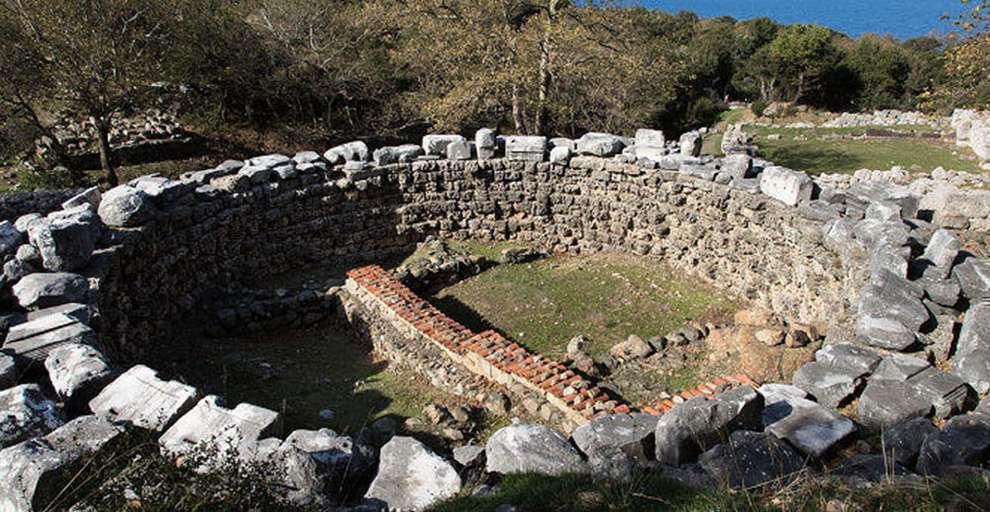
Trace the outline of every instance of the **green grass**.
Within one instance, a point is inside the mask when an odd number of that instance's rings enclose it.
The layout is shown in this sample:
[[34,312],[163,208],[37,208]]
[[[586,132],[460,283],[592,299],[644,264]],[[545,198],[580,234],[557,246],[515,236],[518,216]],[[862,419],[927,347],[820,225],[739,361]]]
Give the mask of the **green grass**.
[[[222,395],[230,406],[245,402],[282,412],[284,433],[301,428],[313,429],[327,427],[343,432],[355,432],[375,419],[390,415],[405,418],[419,415],[425,406],[443,397],[443,393],[410,374],[390,371],[385,363],[372,360],[368,347],[333,327],[326,326],[302,330],[289,330],[276,334],[230,339],[191,339],[187,347],[176,347],[163,363],[173,369],[171,373],[207,392]],[[318,417],[322,409],[334,411],[334,418],[328,421]]]
[[[481,256],[493,262],[502,262],[502,251],[507,249],[524,248],[526,245],[511,241],[488,242],[473,240],[444,240],[453,251],[463,251],[467,253]],[[430,250],[424,245],[420,245],[415,251],[400,262],[396,266],[408,265],[419,259],[426,257]]]
[[986,510],[990,503],[987,493],[990,489],[987,479],[977,477],[948,482],[931,480],[905,484],[883,483],[867,487],[852,487],[830,479],[804,477],[783,490],[763,489],[736,492],[717,488],[693,489],[665,478],[661,473],[642,475],[630,483],[596,482],[587,477],[575,476],[550,477],[527,474],[506,476],[495,494],[484,496],[463,496],[446,501],[432,508],[436,512],[489,512],[504,504],[510,504],[527,511],[554,512],[586,512],[599,511],[624,512],[719,512],[798,511],[827,512],[848,510],[881,512],[906,510],[931,512],[947,510],[971,511]]
[[604,254],[591,256],[556,256],[532,263],[517,265],[501,265],[444,290],[435,297],[436,305],[475,330],[494,327],[535,352],[556,357],[565,352],[567,341],[581,333],[590,339],[589,352],[596,357],[606,353],[611,346],[633,334],[646,338],[666,334],[682,326],[689,320],[723,315],[731,311],[731,302],[692,280],[679,278],[656,260],[619,255]]

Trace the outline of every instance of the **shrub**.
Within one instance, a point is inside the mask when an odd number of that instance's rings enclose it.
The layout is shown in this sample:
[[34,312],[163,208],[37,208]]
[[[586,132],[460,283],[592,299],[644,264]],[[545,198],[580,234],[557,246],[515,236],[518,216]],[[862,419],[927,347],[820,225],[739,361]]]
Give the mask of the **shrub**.
[[764,113],[769,105],[767,101],[760,99],[762,100],[757,100],[752,103],[751,108],[752,113],[757,117],[763,117]]

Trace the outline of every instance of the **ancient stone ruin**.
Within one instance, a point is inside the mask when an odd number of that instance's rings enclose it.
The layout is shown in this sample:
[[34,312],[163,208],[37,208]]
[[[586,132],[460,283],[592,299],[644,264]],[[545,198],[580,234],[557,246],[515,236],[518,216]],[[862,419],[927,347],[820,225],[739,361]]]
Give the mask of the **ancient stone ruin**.
[[[297,504],[339,504],[341,481],[362,489],[365,507],[419,511],[459,492],[471,475],[534,472],[550,475],[582,472],[621,480],[644,468],[687,480],[748,487],[812,472],[873,481],[894,474],[942,475],[985,463],[990,446],[990,408],[979,399],[990,391],[990,263],[963,248],[990,214],[965,212],[889,181],[856,180],[837,184],[755,158],[748,138],[734,130],[724,158],[702,155],[699,131],[668,141],[660,131],[640,130],[634,139],[593,132],[577,140],[498,135],[481,129],[472,142],[459,135],[429,135],[421,143],[372,150],[360,141],[318,152],[260,156],[171,179],[149,175],[107,191],[86,190],[57,207],[0,223],[4,291],[8,301],[0,366],[0,511],[38,510],[51,499],[55,478],[132,430],[151,433],[166,460],[194,461],[203,472],[213,471],[223,455],[280,468],[269,475],[286,486],[286,498]],[[393,275],[377,263],[428,238],[514,240],[541,251],[569,253],[621,252],[657,259],[743,299],[748,306],[720,336],[750,336],[768,345],[824,343],[813,360],[778,382],[740,363],[738,371],[656,403],[632,403],[599,381],[491,331],[473,332],[413,292],[415,277]],[[315,262],[346,265],[346,282],[317,292],[256,297],[294,322],[336,316],[392,363],[414,370],[434,386],[479,402],[496,393],[530,419],[499,429],[484,446],[456,446],[450,459],[409,436],[390,437],[378,450],[362,437],[302,429],[273,438],[278,412],[246,403],[229,405],[145,364],[147,355],[172,343],[178,325],[218,287],[252,283]],[[234,329],[281,320],[249,309],[225,309],[219,327]],[[880,432],[889,451],[863,453],[846,450],[858,436]],[[201,448],[215,457],[195,459]]]

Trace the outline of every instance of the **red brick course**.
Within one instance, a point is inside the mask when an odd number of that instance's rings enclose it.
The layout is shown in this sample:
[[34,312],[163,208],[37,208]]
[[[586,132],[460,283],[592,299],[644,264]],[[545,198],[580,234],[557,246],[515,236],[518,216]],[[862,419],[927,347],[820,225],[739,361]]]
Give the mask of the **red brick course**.
[[[379,266],[373,265],[353,269],[347,273],[348,278],[410,325],[423,336],[453,354],[474,372],[482,374],[485,378],[504,384],[511,379],[544,396],[552,404],[563,410],[576,422],[583,422],[605,415],[634,412],[635,409],[594,382],[577,374],[558,361],[528,352],[525,348],[494,331],[489,330],[477,334],[450,318],[421,298]],[[747,375],[721,377],[699,387],[681,392],[678,396],[684,400],[697,396],[711,397],[730,388],[741,385],[756,385]],[[644,413],[660,415],[674,407],[676,398],[639,408]]]

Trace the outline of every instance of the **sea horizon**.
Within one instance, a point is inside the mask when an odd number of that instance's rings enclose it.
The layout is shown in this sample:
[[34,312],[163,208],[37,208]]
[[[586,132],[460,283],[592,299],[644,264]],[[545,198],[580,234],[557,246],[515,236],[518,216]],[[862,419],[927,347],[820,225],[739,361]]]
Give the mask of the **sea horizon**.
[[728,16],[741,20],[763,17],[767,17],[782,23],[805,23],[822,25],[854,37],[869,33],[889,35],[901,40],[930,35],[944,35],[955,30],[951,20],[941,19],[945,16],[956,18],[967,9],[959,0],[833,0],[829,2],[813,0],[635,0],[631,3],[670,12],[691,11],[705,18]]

